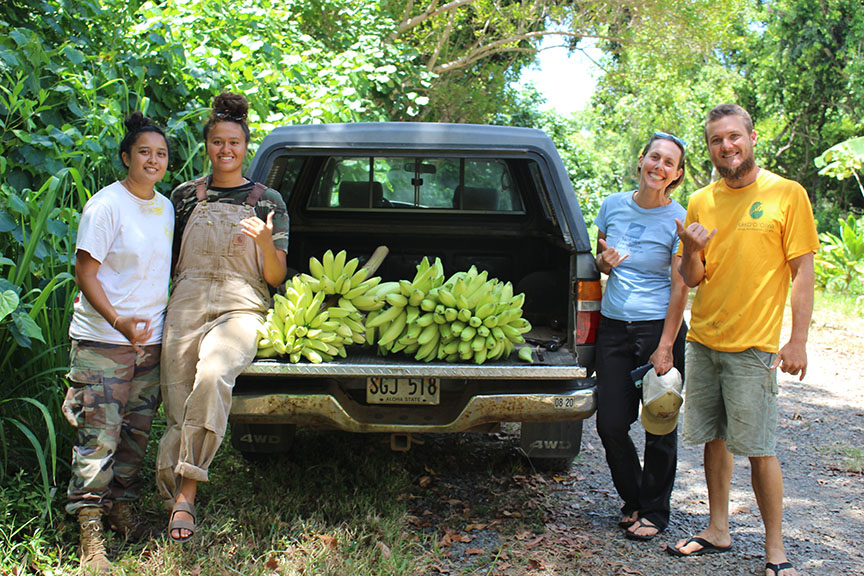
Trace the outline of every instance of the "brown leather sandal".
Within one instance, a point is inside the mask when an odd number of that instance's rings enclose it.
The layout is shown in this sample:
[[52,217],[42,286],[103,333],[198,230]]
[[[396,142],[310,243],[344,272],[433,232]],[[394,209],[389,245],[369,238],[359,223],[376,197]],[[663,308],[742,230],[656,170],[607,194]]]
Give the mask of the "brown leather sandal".
[[[172,510],[168,527],[168,533],[169,537],[172,541],[180,543],[189,541],[194,535],[196,528],[195,522],[197,518],[194,505],[187,502],[175,502]],[[179,512],[185,512],[191,515],[193,519],[191,522],[187,520],[173,518]],[[184,537],[175,538],[173,534],[174,530],[186,530],[190,532],[188,536]]]

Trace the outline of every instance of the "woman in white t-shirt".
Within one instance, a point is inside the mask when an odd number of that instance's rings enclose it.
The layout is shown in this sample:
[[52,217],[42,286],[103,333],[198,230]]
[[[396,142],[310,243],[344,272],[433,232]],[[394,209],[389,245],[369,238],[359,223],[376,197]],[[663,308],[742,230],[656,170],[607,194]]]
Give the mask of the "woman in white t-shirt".
[[667,527],[670,513],[670,499],[677,467],[677,428],[675,420],[656,427],[642,419],[645,430],[644,464],[640,460],[629,433],[631,424],[637,419],[641,394],[629,373],[651,361],[658,375],[666,374],[674,367],[683,375],[686,328],[682,320],[688,291],[678,270],[676,218],[681,219],[686,210],[668,195],[683,180],[685,148],[681,140],[669,134],[654,132],[638,159],[640,181],[637,190],[609,195],[604,201],[595,221],[598,227],[597,265],[601,272],[609,275],[601,305],[601,321],[597,337],[597,426],[615,487],[623,501],[619,526],[627,530],[624,536],[633,540],[650,540]]
[[120,145],[120,157],[129,174],[99,191],[84,205],[77,235],[75,275],[80,291],[74,302],[74,311],[69,331],[71,342],[69,374],[70,386],[62,409],[77,431],[66,510],[77,516],[81,530],[80,560],[85,571],[105,571],[110,569],[102,534],[103,515],[111,528],[134,538],[150,533],[133,515],[129,504],[139,496],[139,471],[146,448],[154,413],[159,404],[162,325],[168,297],[174,218],[171,202],[153,188],[165,176],[170,148],[163,130],[137,111],[126,120],[126,135]]

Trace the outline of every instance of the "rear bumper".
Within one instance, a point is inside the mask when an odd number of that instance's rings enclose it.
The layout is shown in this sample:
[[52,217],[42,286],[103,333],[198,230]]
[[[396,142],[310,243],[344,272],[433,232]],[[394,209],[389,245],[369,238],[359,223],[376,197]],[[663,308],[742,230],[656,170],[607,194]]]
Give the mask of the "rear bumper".
[[452,433],[487,429],[492,425],[502,422],[547,422],[581,420],[590,417],[596,409],[595,389],[592,382],[581,382],[578,388],[562,387],[560,383],[534,387],[538,390],[530,393],[509,391],[505,388],[483,391],[483,385],[471,385],[456,399],[438,406],[369,405],[344,392],[332,379],[329,384],[300,392],[269,391],[252,394],[235,394],[229,421],[241,423],[295,424],[300,426],[363,433]]

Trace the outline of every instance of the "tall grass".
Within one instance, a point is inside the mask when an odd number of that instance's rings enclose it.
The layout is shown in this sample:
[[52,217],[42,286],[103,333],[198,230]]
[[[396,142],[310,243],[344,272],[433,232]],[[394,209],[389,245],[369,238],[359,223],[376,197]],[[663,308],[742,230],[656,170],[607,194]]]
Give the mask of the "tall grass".
[[66,330],[75,292],[70,255],[75,227],[59,218],[61,211],[71,209],[75,194],[88,194],[76,169],[64,169],[37,190],[18,194],[4,186],[5,205],[15,209],[5,213],[15,224],[14,242],[6,241],[3,246],[4,256],[11,262],[0,287],[17,294],[18,304],[0,323],[0,378],[5,384],[0,390],[0,452],[3,456],[0,480],[36,465],[40,481],[40,492],[50,521],[50,502],[57,472],[58,439],[56,431],[60,405],[65,389],[63,381],[67,352]]

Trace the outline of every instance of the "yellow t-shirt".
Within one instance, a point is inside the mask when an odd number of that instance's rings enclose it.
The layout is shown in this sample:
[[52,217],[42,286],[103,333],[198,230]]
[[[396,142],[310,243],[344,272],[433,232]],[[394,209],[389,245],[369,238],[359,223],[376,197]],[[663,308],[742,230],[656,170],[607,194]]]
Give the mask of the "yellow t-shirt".
[[716,227],[717,232],[704,251],[705,276],[698,288],[691,312],[691,323],[687,339],[723,352],[738,352],[753,347],[773,354],[778,351],[783,312],[791,278],[788,261],[818,249],[819,245],[811,204],[804,188],[799,184],[762,169],[755,182],[744,188],[730,189],[720,180],[694,193],[689,202],[685,225],[699,221],[709,232]]

